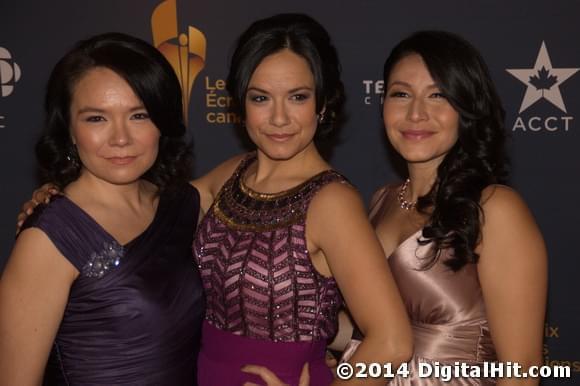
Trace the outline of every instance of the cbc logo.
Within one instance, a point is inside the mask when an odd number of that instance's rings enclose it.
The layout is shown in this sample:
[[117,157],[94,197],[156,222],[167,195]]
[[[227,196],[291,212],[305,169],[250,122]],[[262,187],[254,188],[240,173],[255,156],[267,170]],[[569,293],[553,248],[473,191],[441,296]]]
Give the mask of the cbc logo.
[[18,82],[21,76],[21,72],[20,68],[17,63],[13,60],[11,55],[9,51],[3,47],[0,47],[0,97],[6,97],[13,93],[15,83]]

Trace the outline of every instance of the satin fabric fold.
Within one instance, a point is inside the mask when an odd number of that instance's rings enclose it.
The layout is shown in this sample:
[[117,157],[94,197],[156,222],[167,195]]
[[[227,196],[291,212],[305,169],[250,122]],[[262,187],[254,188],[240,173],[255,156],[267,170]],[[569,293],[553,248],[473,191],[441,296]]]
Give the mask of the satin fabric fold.
[[421,357],[435,359],[441,362],[450,362],[459,361],[472,362],[491,361],[495,360],[495,351],[491,342],[488,327],[481,325],[466,326],[460,325],[438,325],[413,323],[412,328],[414,340],[414,353]]
[[[418,241],[422,235],[422,230],[418,230],[401,243],[388,258],[388,262],[409,316],[413,332],[414,352],[408,364],[409,376],[398,375],[390,384],[397,385],[449,385],[458,386],[495,384],[495,379],[453,377],[447,382],[435,376],[420,377],[421,366],[435,368],[437,364],[444,365],[452,365],[456,362],[482,367],[485,361],[498,361],[490,333],[486,310],[476,264],[467,264],[455,273],[443,263],[454,254],[451,249],[441,250],[437,262],[428,265],[430,244],[420,245]],[[385,202],[396,202],[397,189],[387,187],[375,208],[371,212],[371,221],[376,228],[386,210]],[[355,331],[353,339],[345,351],[344,360],[352,356],[360,340],[360,332]]]

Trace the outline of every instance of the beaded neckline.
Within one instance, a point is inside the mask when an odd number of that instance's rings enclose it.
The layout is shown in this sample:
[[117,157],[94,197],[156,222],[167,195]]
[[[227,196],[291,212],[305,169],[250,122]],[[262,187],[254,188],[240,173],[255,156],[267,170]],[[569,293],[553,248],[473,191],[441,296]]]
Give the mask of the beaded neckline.
[[279,192],[271,193],[266,193],[257,191],[247,186],[244,180],[245,173],[249,167],[257,157],[252,156],[245,159],[245,164],[239,172],[237,178],[239,187],[242,192],[254,199],[267,201],[281,198],[295,194],[307,185],[321,176],[329,173],[336,172],[331,169],[328,169],[320,172],[301,183],[293,187]]
[[266,231],[286,226],[304,219],[308,203],[315,192],[330,180],[345,181],[346,179],[334,170],[326,170],[319,173],[300,184],[287,190],[274,193],[266,193],[258,192],[248,187],[243,181],[244,173],[256,158],[255,153],[245,158],[240,164],[232,176],[223,186],[217,197],[212,210],[218,218],[229,226],[241,230]]

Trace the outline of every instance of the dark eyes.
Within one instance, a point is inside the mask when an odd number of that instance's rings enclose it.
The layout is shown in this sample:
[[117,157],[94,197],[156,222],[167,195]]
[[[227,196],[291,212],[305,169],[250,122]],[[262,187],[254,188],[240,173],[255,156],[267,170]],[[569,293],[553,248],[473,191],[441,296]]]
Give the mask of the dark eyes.
[[447,98],[443,93],[437,92],[430,95],[431,98],[442,98],[446,99]]
[[[297,102],[302,102],[308,100],[311,96],[310,94],[306,93],[296,93],[298,94],[293,94],[288,98],[291,100]],[[249,102],[250,101],[256,103],[262,103],[267,101],[270,99],[268,96],[262,95],[248,95]]]
[[[406,98],[410,97],[410,94],[406,92],[402,91],[394,91],[390,93],[389,92],[389,97],[396,98]],[[435,92],[431,94],[427,97],[436,99],[440,98],[447,99],[445,95],[446,94],[444,94],[440,92]]]
[[[105,122],[106,120],[105,116],[99,115],[90,115],[86,117],[83,119],[87,122],[96,123],[101,122]],[[148,114],[145,112],[137,112],[139,113],[135,113],[129,118],[132,120],[146,120],[150,118]]]
[[95,115],[93,116],[89,116],[85,118],[85,121],[90,122],[100,122],[105,121],[104,117]]
[[145,112],[139,112],[141,113],[137,113],[132,116],[131,119],[140,120],[142,120],[149,119],[149,115]]
[[266,96],[262,95],[255,95],[253,96],[249,96],[250,101],[254,102],[259,103],[266,101],[268,99]]
[[310,96],[311,95],[305,94],[294,94],[296,95],[292,95],[291,99],[296,100],[294,101],[299,101],[299,102],[307,100]]
[[404,98],[409,96],[409,94],[405,92],[399,91],[394,91],[389,94],[390,97],[399,98]]

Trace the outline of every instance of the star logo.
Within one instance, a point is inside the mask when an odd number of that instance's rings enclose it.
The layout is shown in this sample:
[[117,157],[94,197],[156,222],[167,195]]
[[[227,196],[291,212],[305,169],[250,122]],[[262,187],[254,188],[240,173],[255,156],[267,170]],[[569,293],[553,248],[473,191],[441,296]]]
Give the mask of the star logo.
[[521,113],[537,101],[543,98],[545,99],[561,110],[566,113],[566,108],[560,90],[559,86],[578,71],[580,68],[561,68],[557,69],[553,67],[544,41],[543,40],[535,63],[533,69],[507,69],[506,71],[522,82],[527,85],[527,87],[519,112]]

